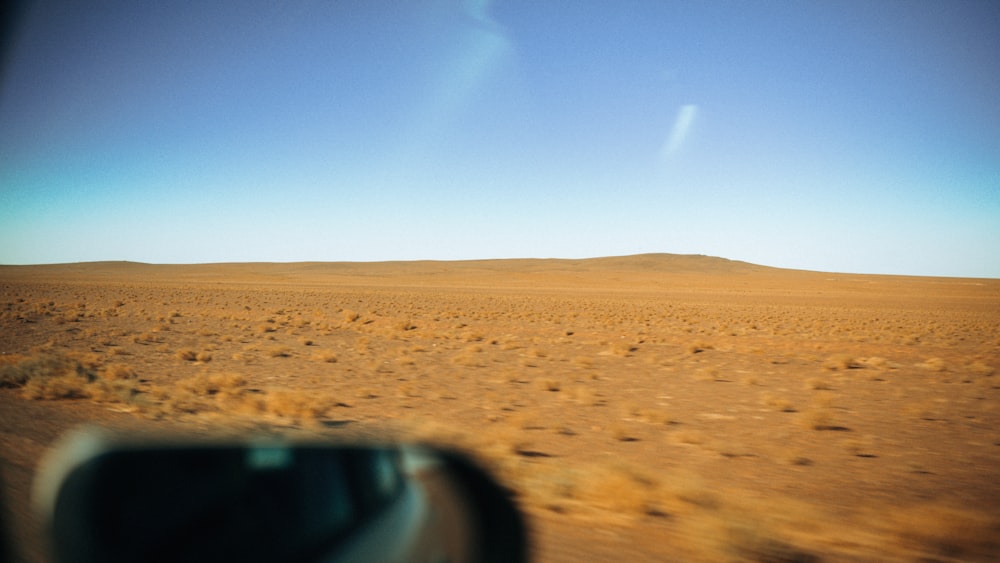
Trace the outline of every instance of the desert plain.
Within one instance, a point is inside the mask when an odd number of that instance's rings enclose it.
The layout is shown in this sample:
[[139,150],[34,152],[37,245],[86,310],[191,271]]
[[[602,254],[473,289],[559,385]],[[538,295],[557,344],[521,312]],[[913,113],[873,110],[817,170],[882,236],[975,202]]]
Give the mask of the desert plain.
[[158,265],[116,262],[0,267],[0,465],[9,529],[24,561],[44,560],[28,498],[35,466],[59,434],[83,422],[142,433],[174,428],[193,433],[241,432],[430,442],[466,450],[510,488],[530,523],[535,561],[972,561],[1000,559],[1000,302],[1000,280],[838,274],[777,269],[710,257],[656,254],[583,260],[503,260],[428,262]]

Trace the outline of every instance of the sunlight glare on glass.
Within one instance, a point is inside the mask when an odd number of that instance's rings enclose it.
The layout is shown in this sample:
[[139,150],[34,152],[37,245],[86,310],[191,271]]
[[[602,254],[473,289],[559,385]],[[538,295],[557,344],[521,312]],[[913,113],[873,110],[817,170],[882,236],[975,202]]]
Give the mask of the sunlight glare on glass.
[[661,154],[664,159],[669,158],[681,149],[690,133],[698,112],[698,105],[688,104],[682,106],[679,110],[668,138],[662,149]]

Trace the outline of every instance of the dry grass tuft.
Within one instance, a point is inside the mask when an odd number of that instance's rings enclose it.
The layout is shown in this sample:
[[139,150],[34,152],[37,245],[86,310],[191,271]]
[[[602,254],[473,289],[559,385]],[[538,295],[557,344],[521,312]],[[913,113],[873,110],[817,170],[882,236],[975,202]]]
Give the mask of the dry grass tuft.
[[486,363],[482,352],[483,350],[481,346],[477,345],[471,345],[458,354],[452,357],[452,362],[465,367],[485,367]]
[[994,375],[995,369],[991,366],[984,363],[983,361],[978,360],[966,366],[967,371],[974,375],[985,377],[989,377]]
[[741,561],[772,562],[819,563],[823,558],[795,545],[782,537],[774,528],[750,516],[729,516],[725,522],[724,533],[720,534],[720,538],[724,543],[723,548]]
[[695,354],[701,353],[705,351],[714,349],[714,345],[710,343],[703,341],[699,341],[691,343],[687,347],[688,353]]
[[916,367],[929,371],[936,372],[943,372],[948,370],[947,362],[941,358],[933,357],[935,358],[930,358],[923,362],[916,364]]
[[277,416],[299,420],[312,420],[323,417],[327,412],[329,405],[313,393],[295,390],[272,390],[266,394],[264,403],[266,412]]
[[663,506],[660,480],[655,475],[636,466],[620,463],[615,463],[587,468],[572,480],[567,491],[570,497],[586,506],[635,516],[667,514],[667,509]]
[[890,361],[885,358],[876,356],[865,358],[859,358],[858,362],[862,364],[864,368],[881,369],[890,369],[893,365]]
[[585,385],[572,385],[574,386],[567,387],[562,395],[567,399],[583,405],[595,405],[599,403],[600,399],[594,390]]
[[[134,385],[135,373],[127,366],[115,365],[102,369],[97,361],[90,357],[49,353],[45,353],[37,356],[22,358],[15,362],[0,365],[0,387],[21,388],[25,398],[40,400],[79,399],[125,402],[131,399],[136,393]],[[105,378],[98,378],[99,372]]]
[[105,367],[101,373],[104,378],[110,380],[127,380],[136,379],[137,377],[136,371],[132,367],[122,364],[112,364]]
[[708,436],[699,431],[693,430],[683,430],[673,433],[672,438],[676,443],[690,445],[702,445],[708,443]]
[[930,503],[897,510],[889,518],[889,525],[893,533],[904,548],[916,556],[915,560],[928,561],[982,561],[993,560],[1000,551],[1000,518],[996,513],[990,514],[942,503]]
[[848,431],[848,428],[838,423],[831,409],[825,408],[815,408],[802,413],[801,418],[802,426],[808,429],[820,431]]
[[314,360],[323,362],[328,363],[334,363],[338,362],[338,357],[336,353],[332,351],[322,351],[314,354],[313,357]]
[[89,396],[86,387],[98,377],[94,365],[85,364],[80,359],[64,355],[47,353],[38,356],[25,358],[17,362],[0,366],[0,387],[15,388],[22,388],[25,396],[30,398],[39,399],[83,398]]
[[290,348],[286,346],[279,346],[270,347],[266,352],[267,356],[274,358],[286,358],[292,356],[292,352]]
[[617,356],[626,357],[639,350],[639,346],[631,342],[622,340],[614,343],[610,349],[610,353]]
[[234,393],[242,392],[248,382],[246,377],[241,374],[235,373],[230,373],[210,374],[204,373],[181,380],[177,385],[178,389],[197,395],[215,395],[223,392]]
[[807,380],[805,384],[805,389],[810,390],[831,390],[832,388],[831,384],[827,379],[820,377],[814,377]]
[[143,333],[135,335],[131,338],[133,342],[139,344],[147,344],[156,343],[159,341],[155,333],[149,332],[143,332]]
[[829,370],[838,370],[859,369],[864,367],[864,364],[849,354],[842,353],[829,356],[823,363],[823,367]]
[[623,442],[634,442],[640,440],[636,431],[632,426],[624,423],[614,423],[609,429],[610,434],[615,440]]
[[411,319],[406,319],[398,321],[394,324],[394,328],[401,331],[408,331],[415,330],[417,327],[412,321]]
[[539,389],[544,391],[555,392],[561,391],[562,383],[558,379],[548,378],[539,378],[534,380],[534,385]]
[[189,361],[193,362],[197,360],[198,353],[196,351],[188,349],[177,351],[175,355],[179,359],[183,361]]

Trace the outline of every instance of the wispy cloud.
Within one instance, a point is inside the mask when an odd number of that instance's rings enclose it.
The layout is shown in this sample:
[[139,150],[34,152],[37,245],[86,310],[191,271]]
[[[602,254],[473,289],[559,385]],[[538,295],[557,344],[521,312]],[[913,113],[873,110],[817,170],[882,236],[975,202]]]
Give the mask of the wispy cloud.
[[661,151],[662,158],[668,158],[678,151],[683,145],[692,128],[698,112],[698,105],[688,104],[680,107],[669,136]]

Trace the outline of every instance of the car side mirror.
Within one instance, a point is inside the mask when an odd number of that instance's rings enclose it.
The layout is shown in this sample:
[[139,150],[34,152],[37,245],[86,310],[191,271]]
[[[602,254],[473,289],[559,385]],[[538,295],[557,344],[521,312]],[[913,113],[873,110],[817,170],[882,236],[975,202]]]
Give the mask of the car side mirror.
[[479,467],[460,454],[417,446],[345,444],[178,440],[143,444],[90,431],[69,436],[44,465],[35,486],[35,502],[50,541],[53,560],[60,563],[187,561],[524,561],[527,557],[527,539],[524,519],[507,492]]

